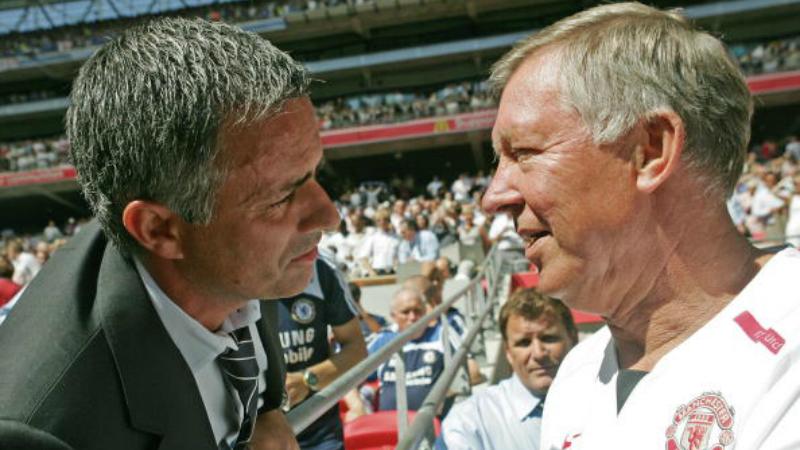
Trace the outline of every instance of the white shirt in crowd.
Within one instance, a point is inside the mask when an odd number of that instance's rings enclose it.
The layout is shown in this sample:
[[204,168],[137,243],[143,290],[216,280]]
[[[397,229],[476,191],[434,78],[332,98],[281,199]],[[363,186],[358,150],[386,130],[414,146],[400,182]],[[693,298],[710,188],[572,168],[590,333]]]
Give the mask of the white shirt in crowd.
[[510,250],[523,248],[524,244],[523,239],[516,233],[514,221],[508,214],[500,212],[495,216],[488,232],[489,239],[493,241],[498,241],[498,250]]
[[359,260],[367,258],[371,266],[375,270],[393,270],[396,262],[400,243],[400,238],[394,234],[388,233],[382,230],[377,230],[365,238],[362,243],[361,247],[358,251],[357,256]]
[[797,278],[800,273],[800,251],[788,248],[773,257],[739,295],[708,323],[661,359],[652,370],[639,381],[618,414],[616,391],[618,364],[612,336],[606,327],[573,349],[566,357],[548,394],[542,429],[542,449],[601,450],[668,449],[771,450],[800,448],[800,365],[797,360],[800,349],[800,291],[797,287]]
[[25,286],[31,281],[41,268],[41,265],[33,254],[26,252],[22,252],[17,255],[17,257],[11,262],[14,267],[14,272],[12,276],[12,281],[21,286]]

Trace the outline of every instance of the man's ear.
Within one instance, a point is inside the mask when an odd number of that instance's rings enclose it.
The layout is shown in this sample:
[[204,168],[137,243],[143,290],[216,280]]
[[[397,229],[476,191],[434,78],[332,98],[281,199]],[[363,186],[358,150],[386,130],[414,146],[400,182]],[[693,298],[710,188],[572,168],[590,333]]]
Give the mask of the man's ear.
[[652,193],[667,180],[678,167],[685,146],[685,130],[684,123],[678,114],[670,110],[661,110],[654,113],[640,124],[643,137],[637,142],[634,155],[637,174],[637,188],[644,193]]
[[182,219],[168,208],[156,202],[141,200],[136,200],[129,203],[124,209],[122,217],[124,227],[142,247],[155,255],[165,259],[181,259],[183,256],[181,243],[180,226]]

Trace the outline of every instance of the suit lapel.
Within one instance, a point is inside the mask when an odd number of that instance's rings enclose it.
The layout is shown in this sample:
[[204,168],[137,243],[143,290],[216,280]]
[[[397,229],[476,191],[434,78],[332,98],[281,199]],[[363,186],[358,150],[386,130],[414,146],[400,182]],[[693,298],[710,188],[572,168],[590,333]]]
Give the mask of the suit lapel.
[[260,302],[262,318],[257,322],[258,330],[268,361],[267,371],[265,375],[267,388],[264,395],[264,405],[260,412],[280,407],[286,395],[284,387],[286,370],[284,358],[278,335],[278,315],[277,300],[262,300]]
[[163,436],[159,449],[217,449],[206,411],[191,371],[165,329],[150,301],[132,262],[123,258],[113,245],[107,245],[98,277],[97,298],[104,329],[121,378],[125,397],[133,427],[155,434]]

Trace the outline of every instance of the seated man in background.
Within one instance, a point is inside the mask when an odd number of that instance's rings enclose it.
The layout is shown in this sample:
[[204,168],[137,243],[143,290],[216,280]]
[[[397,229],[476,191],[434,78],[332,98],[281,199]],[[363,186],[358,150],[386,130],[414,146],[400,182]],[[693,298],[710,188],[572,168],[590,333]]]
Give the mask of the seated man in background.
[[411,219],[408,219],[401,222],[400,231],[402,238],[398,251],[398,261],[402,264],[409,261],[426,262],[434,262],[439,256],[439,241],[434,233],[426,229],[420,229],[416,221]]
[[383,209],[376,212],[374,219],[376,226],[376,230],[365,238],[357,252],[356,257],[361,263],[363,269],[370,276],[385,275],[394,273],[397,263],[400,240],[394,232],[389,217],[389,212]]
[[11,280],[18,285],[23,286],[27,285],[39,271],[41,267],[34,254],[27,251],[22,241],[18,239],[14,239],[6,244],[6,256],[13,266],[14,270]]
[[[423,328],[414,338],[403,346],[403,357],[405,365],[405,379],[407,390],[408,410],[415,410],[419,408],[435,382],[444,370],[444,345],[441,334],[441,326]],[[373,354],[423,317],[426,312],[422,293],[413,289],[403,288],[394,295],[391,305],[391,317],[395,324],[374,335],[367,347],[369,353]],[[380,383],[378,410],[395,410],[397,406],[396,375],[393,359],[389,359],[378,368],[377,377]]]
[[[279,336],[287,366],[286,385],[290,406],[294,407],[308,399],[367,356],[364,340],[355,316],[356,309],[346,282],[333,263],[319,256],[315,262],[314,273],[310,283],[303,292],[293,297],[279,300]],[[335,405],[297,436],[301,450],[337,450],[343,448],[343,430],[337,407]],[[332,354],[328,336],[329,326],[335,340],[339,345],[339,351]]]
[[[423,298],[426,308],[426,313],[432,310],[441,304],[443,300],[443,288],[444,282],[441,278],[440,273],[433,263],[424,263],[422,267],[423,275],[412,276],[403,283],[404,288],[415,289],[423,294]],[[467,328],[465,319],[459,310],[451,306],[445,314],[452,329],[450,337],[451,341],[457,347],[466,334]],[[485,378],[481,372],[478,364],[470,354],[467,360],[467,366],[470,384],[475,385],[484,382]],[[430,323],[431,328],[440,326],[440,321],[436,319]]]
[[513,376],[494,385],[453,406],[443,424],[442,438],[447,449],[492,450],[538,450],[543,401],[562,359],[577,342],[577,331],[570,312],[560,301],[541,295],[530,288],[516,291],[501,308],[499,322],[506,357],[513,371]]

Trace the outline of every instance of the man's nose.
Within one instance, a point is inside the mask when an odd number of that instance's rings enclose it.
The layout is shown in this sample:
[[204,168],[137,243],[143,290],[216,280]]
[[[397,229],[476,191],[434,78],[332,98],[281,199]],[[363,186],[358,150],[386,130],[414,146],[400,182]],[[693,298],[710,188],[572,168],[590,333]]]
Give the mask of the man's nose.
[[338,212],[326,192],[316,180],[312,179],[305,188],[311,190],[308,194],[310,200],[307,206],[305,217],[300,226],[301,231],[306,232],[310,232],[320,230],[334,230],[338,228],[340,222],[340,218]]
[[481,206],[485,212],[492,213],[496,213],[500,211],[508,211],[515,215],[514,212],[519,211],[524,203],[523,197],[514,184],[512,179],[513,171],[511,167],[501,161],[494,176],[483,197]]
[[549,351],[547,347],[538,339],[534,339],[531,345],[531,355],[534,359],[539,360],[545,359],[549,355]]

